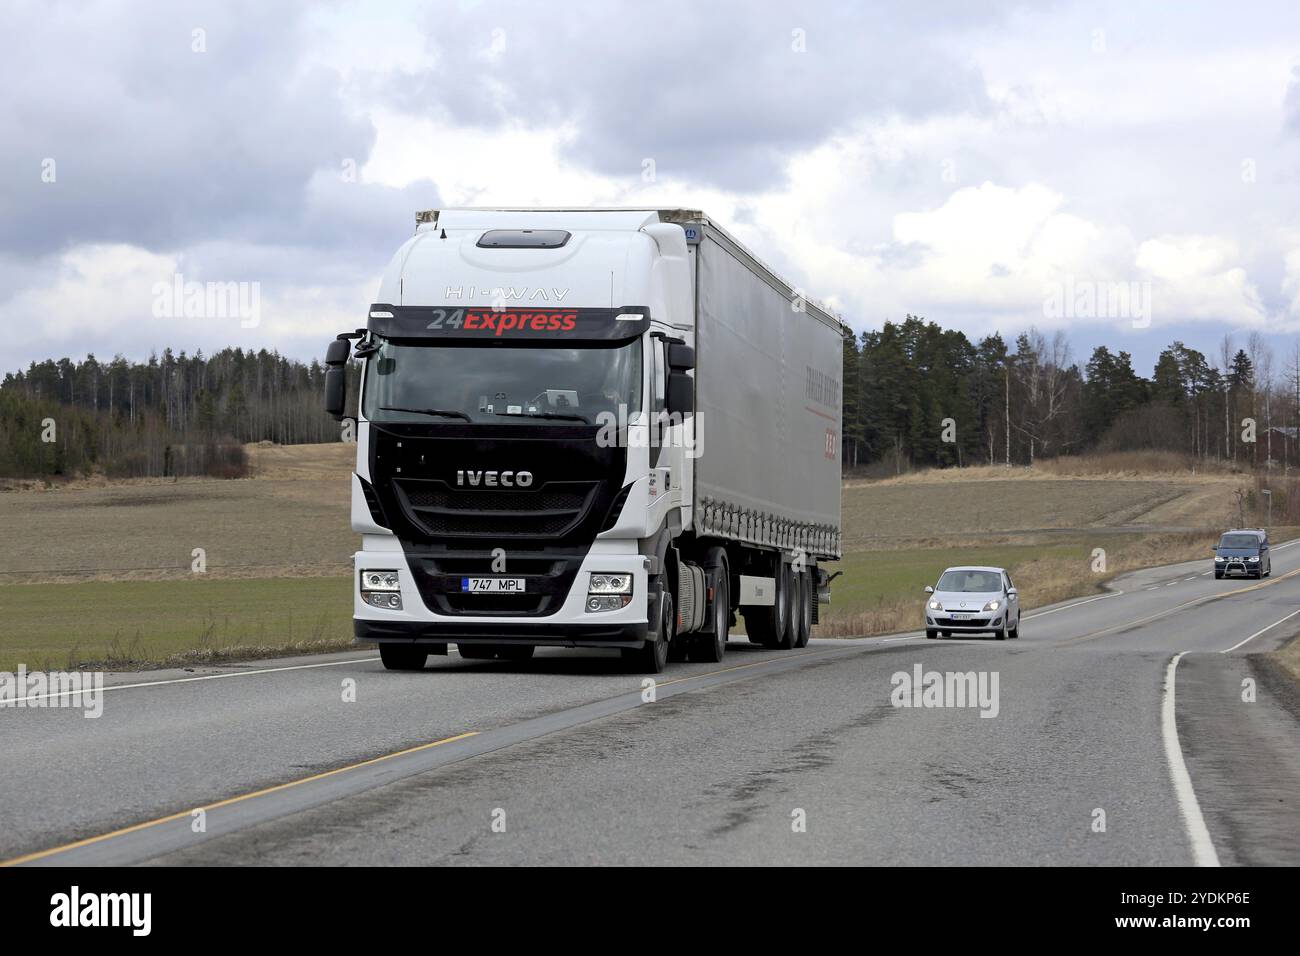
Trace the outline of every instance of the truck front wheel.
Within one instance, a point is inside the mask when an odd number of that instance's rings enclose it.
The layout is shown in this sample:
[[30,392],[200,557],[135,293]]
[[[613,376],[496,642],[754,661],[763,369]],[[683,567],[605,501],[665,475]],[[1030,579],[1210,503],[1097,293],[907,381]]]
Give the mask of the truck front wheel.
[[385,669],[392,670],[414,671],[423,669],[427,659],[428,651],[422,647],[415,645],[387,643],[380,643],[379,650],[382,663]]
[[663,671],[667,663],[669,645],[675,634],[676,613],[671,593],[665,592],[662,597],[660,619],[657,633],[647,635],[647,639],[641,648],[624,648],[621,656],[633,672],[658,674]]

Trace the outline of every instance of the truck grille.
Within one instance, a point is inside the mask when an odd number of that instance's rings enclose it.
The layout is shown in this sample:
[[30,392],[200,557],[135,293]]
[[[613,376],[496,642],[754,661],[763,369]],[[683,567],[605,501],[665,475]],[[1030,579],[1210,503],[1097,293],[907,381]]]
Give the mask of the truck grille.
[[[440,614],[515,616],[542,616],[554,613],[564,601],[576,576],[582,557],[532,556],[510,556],[504,571],[493,569],[494,556],[489,552],[475,552],[465,554],[407,555],[422,597],[428,607]],[[462,577],[479,575],[494,576],[501,574],[525,579],[526,592],[522,593],[466,593],[461,590]]]
[[403,507],[411,521],[431,536],[467,536],[486,535],[556,537],[566,534],[579,524],[586,515],[598,486],[596,482],[563,481],[549,482],[537,489],[469,489],[453,487],[440,480],[397,479],[393,483]]

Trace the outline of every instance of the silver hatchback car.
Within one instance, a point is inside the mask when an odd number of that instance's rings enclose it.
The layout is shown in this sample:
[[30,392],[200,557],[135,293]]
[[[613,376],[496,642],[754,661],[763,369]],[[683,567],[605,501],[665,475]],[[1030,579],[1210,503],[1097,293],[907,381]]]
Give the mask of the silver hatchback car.
[[999,640],[1019,638],[1020,610],[1017,591],[1007,571],[996,567],[969,566],[947,568],[936,585],[926,587],[926,638],[934,639],[941,633],[945,638],[954,634],[977,633],[991,633]]

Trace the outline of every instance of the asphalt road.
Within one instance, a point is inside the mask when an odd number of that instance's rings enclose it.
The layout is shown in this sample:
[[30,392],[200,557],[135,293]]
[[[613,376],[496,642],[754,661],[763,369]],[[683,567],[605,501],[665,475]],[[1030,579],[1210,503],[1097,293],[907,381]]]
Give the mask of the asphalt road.
[[[1300,628],[1300,546],[1277,547],[1272,579],[1214,581],[1208,560],[1128,575],[1108,593],[1026,613],[1019,641],[927,640],[918,635],[814,642],[802,652],[766,651],[734,639],[722,665],[670,665],[647,703],[641,677],[620,672],[616,658],[555,649],[521,665],[434,657],[422,673],[385,672],[372,652],[275,661],[196,671],[111,675],[101,718],[87,719],[74,709],[0,708],[0,859],[47,864],[783,864],[1097,864],[1148,865],[1300,863],[1300,710],[1293,690],[1256,657]],[[896,676],[916,669],[997,678],[996,708],[894,707]],[[1165,685],[1175,658],[1173,700]]]

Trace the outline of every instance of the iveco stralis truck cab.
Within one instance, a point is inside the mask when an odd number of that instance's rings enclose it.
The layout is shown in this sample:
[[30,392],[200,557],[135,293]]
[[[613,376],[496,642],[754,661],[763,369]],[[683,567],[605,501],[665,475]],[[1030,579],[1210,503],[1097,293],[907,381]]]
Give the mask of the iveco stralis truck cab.
[[[654,210],[442,210],[418,214],[417,232],[391,259],[364,329],[338,336],[327,356],[326,410],[341,418],[350,392],[345,377],[351,357],[361,361],[356,427],[357,459],[352,484],[352,524],[363,540],[355,559],[355,635],[378,643],[385,667],[411,670],[455,643],[462,657],[510,659],[530,657],[536,646],[619,648],[635,668],[657,673],[672,651],[697,659],[720,659],[748,569],[742,542],[708,541],[692,533],[696,307],[690,229]],[[783,564],[775,547],[768,567],[768,604]]]

